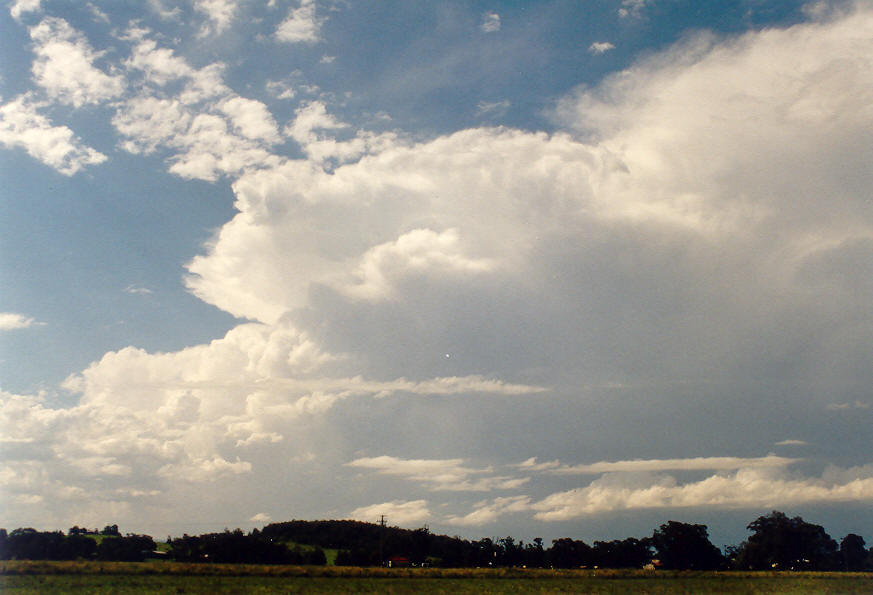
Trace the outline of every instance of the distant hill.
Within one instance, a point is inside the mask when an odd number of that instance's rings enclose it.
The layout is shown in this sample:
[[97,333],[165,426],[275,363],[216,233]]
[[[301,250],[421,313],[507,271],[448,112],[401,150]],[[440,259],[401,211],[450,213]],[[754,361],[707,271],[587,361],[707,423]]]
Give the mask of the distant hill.
[[456,537],[431,534],[427,528],[412,530],[350,520],[321,520],[315,521],[294,520],[266,525],[260,532],[262,536],[277,541],[291,542],[339,550],[336,563],[358,565],[378,564],[380,556],[386,560],[394,556],[407,558],[415,564],[425,563],[431,558],[444,564],[457,565],[472,559],[476,548],[475,544]]

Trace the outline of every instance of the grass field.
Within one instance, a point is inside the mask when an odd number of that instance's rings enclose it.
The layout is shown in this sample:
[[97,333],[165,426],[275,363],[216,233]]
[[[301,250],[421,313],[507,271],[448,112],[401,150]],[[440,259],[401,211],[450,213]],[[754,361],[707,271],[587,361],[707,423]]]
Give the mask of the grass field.
[[832,573],[662,572],[593,570],[453,569],[384,569],[380,568],[181,564],[170,562],[141,563],[59,562],[10,561],[0,563],[0,592],[7,593],[396,593],[647,593],[656,594],[681,593],[873,593],[873,573]]

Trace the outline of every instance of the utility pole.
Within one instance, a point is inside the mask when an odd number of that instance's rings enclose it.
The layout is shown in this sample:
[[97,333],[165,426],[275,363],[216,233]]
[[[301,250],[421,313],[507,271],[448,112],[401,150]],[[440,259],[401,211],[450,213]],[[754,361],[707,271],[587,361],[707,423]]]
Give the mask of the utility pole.
[[385,563],[383,550],[384,550],[385,533],[386,525],[386,518],[384,514],[382,514],[378,523],[381,528],[380,533],[380,549],[379,553],[380,561],[380,565],[384,567],[386,565]]

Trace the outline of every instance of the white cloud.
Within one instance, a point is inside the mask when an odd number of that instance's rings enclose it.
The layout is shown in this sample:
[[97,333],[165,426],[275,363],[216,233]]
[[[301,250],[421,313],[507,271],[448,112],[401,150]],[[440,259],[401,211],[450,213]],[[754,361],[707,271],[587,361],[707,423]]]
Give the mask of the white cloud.
[[649,4],[650,4],[655,0],[622,0],[621,6],[618,10],[618,14],[621,18],[634,17],[640,17],[644,8]]
[[480,28],[483,32],[487,33],[498,32],[501,28],[501,20],[499,14],[492,11],[490,11],[483,14]]
[[272,518],[267,514],[262,512],[256,514],[252,516],[249,520],[256,523],[265,523],[269,522]]
[[41,11],[41,0],[15,0],[10,7],[10,14],[16,21],[20,21],[23,14],[33,12],[37,12]]
[[465,467],[463,459],[404,459],[388,456],[359,458],[346,464],[349,466],[373,470],[383,475],[395,476],[427,485],[431,490],[454,491],[489,491],[501,489],[515,489],[528,482],[529,478],[519,478],[507,476],[495,476],[491,468],[479,469]]
[[[117,490],[140,490],[142,499],[155,500],[148,492],[171,484],[228,481],[262,472],[278,448],[289,465],[313,465],[312,444],[301,439],[321,415],[344,400],[363,397],[374,398],[399,393],[430,395],[470,394],[475,392],[517,394],[528,389],[478,377],[377,381],[356,377],[347,378],[328,373],[343,358],[326,353],[305,334],[287,325],[273,327],[257,324],[242,324],[220,339],[172,353],[149,353],[132,347],[109,353],[82,372],[67,379],[62,387],[79,396],[77,404],[61,407],[49,405],[45,397],[0,393],[0,435],[9,474],[18,478],[13,494],[55,498],[61,483],[70,489],[70,499],[85,507],[91,485],[97,478],[106,488],[106,498]],[[488,476],[471,478],[444,489],[490,489],[509,485],[506,479]],[[90,506],[106,504],[102,497]]]
[[[378,153],[329,173],[308,163],[288,162],[273,170],[246,174],[234,185],[241,214],[225,226],[208,253],[190,262],[188,285],[201,298],[239,316],[274,322],[282,313],[301,305],[311,284],[322,283],[348,289],[349,278],[361,277],[361,262],[372,265],[402,251],[423,248],[422,239],[435,248],[442,245],[443,254],[422,259],[410,253],[406,281],[443,275],[447,281],[456,278],[457,268],[483,270],[519,260],[530,247],[540,224],[578,211],[587,192],[588,166],[597,165],[591,149],[561,135],[551,137],[514,131],[482,129],[466,131],[412,148],[389,141]],[[288,132],[305,143],[317,128],[335,128],[343,126],[316,104],[302,110]],[[417,219],[440,223],[440,229],[458,229],[452,233],[423,231],[412,234],[406,222]],[[386,294],[379,270],[370,276],[371,295]],[[278,272],[290,267],[299,273],[291,278]],[[361,230],[367,230],[367,238],[360,238]],[[249,266],[256,254],[257,266]],[[504,240],[514,238],[510,246]]]
[[450,516],[446,519],[447,523],[460,526],[480,526],[494,523],[501,516],[508,513],[528,512],[531,508],[531,498],[527,496],[513,496],[509,497],[499,497],[489,501],[488,500],[477,503],[474,510],[463,516],[458,515]]
[[787,439],[775,443],[776,446],[805,446],[809,445],[808,441],[793,439]]
[[432,516],[426,500],[415,500],[409,501],[395,500],[384,503],[361,507],[354,510],[349,514],[350,518],[366,522],[374,523],[379,521],[384,514],[386,522],[391,526],[412,525],[426,521]]
[[183,481],[199,483],[216,481],[229,476],[251,473],[252,465],[249,461],[229,461],[216,454],[210,458],[199,458],[188,462],[167,464],[157,470],[157,477],[165,477],[173,481]]
[[[223,63],[214,63],[196,70],[169,49],[159,48],[153,40],[140,37],[126,65],[130,71],[142,73],[145,80],[141,93],[124,101],[113,118],[113,125],[122,136],[121,147],[130,153],[152,153],[160,148],[171,150],[169,171],[182,177],[213,181],[224,175],[233,175],[250,168],[274,166],[282,160],[270,152],[270,146],[281,140],[274,118],[263,102],[238,96],[227,87],[222,79]],[[173,97],[168,97],[164,89],[175,81],[182,82],[181,90]]]
[[317,140],[315,130],[331,130],[347,128],[348,124],[341,122],[334,116],[328,113],[326,106],[323,101],[311,101],[296,109],[294,121],[285,127],[285,133],[302,145],[307,145]]
[[351,127],[329,113],[323,101],[316,100],[304,103],[295,110],[295,119],[284,128],[283,132],[300,144],[310,161],[320,164],[330,160],[342,163],[355,160],[367,153],[378,152],[394,144],[397,135],[390,133],[375,134],[364,130],[359,130],[348,140],[338,140],[327,131],[342,131]]
[[65,175],[70,176],[87,166],[102,163],[107,159],[105,155],[83,144],[67,126],[53,126],[49,119],[37,112],[46,105],[35,101],[31,95],[23,95],[0,107],[0,144],[8,148],[23,148],[28,154]]
[[95,67],[92,63],[100,57],[99,53],[94,52],[85,37],[62,19],[49,17],[30,29],[30,36],[35,41],[34,49],[36,56],[32,69],[35,82],[42,87],[52,99],[78,107],[88,104],[95,104],[121,95],[125,87],[124,79],[117,75],[108,75]]
[[184,178],[192,178],[213,181],[223,174],[237,174],[249,168],[266,167],[281,160],[274,156],[261,144],[246,138],[231,133],[228,121],[217,115],[200,113],[193,118],[187,131],[182,136],[172,139],[171,145],[182,150],[172,158],[173,164],[168,171]]
[[[613,151],[628,174],[615,177],[634,184],[636,193],[649,184],[649,199],[634,204],[618,199],[626,215],[649,219],[669,215],[696,227],[718,220],[720,224],[745,221],[744,229],[755,232],[800,196],[820,195],[826,186],[836,190],[851,204],[856,199],[836,173],[837,169],[812,156],[837,146],[871,125],[868,60],[863,49],[846,44],[846,39],[869,25],[870,15],[866,11],[813,32],[810,25],[747,35],[722,45],[709,36],[697,37],[607,80],[596,90],[581,91],[563,103],[565,123],[600,140],[600,145]],[[817,237],[841,237],[856,233],[869,234],[869,226],[835,222],[848,213],[841,209],[828,216],[821,201],[803,200],[802,219],[791,218],[794,237],[780,240],[796,244],[789,251],[801,249],[804,227]],[[768,172],[802,168],[810,184],[780,185]],[[850,171],[858,171],[862,161],[850,156]],[[837,55],[847,58],[838,67],[831,57]],[[602,196],[615,196],[602,187]]]
[[127,67],[142,71],[148,81],[159,86],[164,85],[171,81],[193,76],[195,71],[181,58],[177,57],[172,49],[166,48],[158,48],[156,41],[149,39],[141,39],[134,47],[130,57],[125,63]]
[[525,471],[540,471],[551,470],[562,466],[559,460],[538,463],[536,457],[532,457],[514,466]]
[[438,233],[427,229],[416,229],[404,234],[392,242],[388,242],[372,248],[365,253],[355,274],[357,282],[344,287],[344,291],[353,297],[367,299],[390,299],[398,282],[404,275],[430,271],[443,275],[453,274],[462,275],[472,275],[486,273],[494,268],[494,263],[487,259],[470,258],[464,254],[457,228]]
[[[183,59],[175,55],[174,51],[168,48],[159,48],[155,41],[146,37],[151,32],[141,29],[129,29],[127,35],[129,39],[137,42],[129,59],[124,62],[129,71],[139,71],[149,86],[162,87],[173,81],[183,80],[186,84],[177,99],[187,106],[210,100],[234,95],[223,82],[222,74],[225,67],[223,63],[217,62],[198,69],[193,68]],[[153,92],[153,89],[146,89],[143,93]]]
[[717,474],[695,482],[681,483],[671,476],[657,476],[646,478],[630,477],[619,474],[603,476],[585,487],[553,494],[532,505],[537,519],[549,521],[568,520],[609,511],[638,509],[704,507],[711,509],[757,508],[779,508],[828,502],[863,502],[873,500],[873,474],[870,469],[856,468],[850,477],[841,481],[829,478],[827,471],[821,478],[793,477],[778,468],[742,468],[731,474]]
[[220,103],[219,109],[230,118],[236,132],[247,138],[255,140],[261,140],[268,143],[277,143],[280,139],[277,125],[266,105],[259,101],[238,97],[234,97]]
[[283,81],[271,81],[266,82],[267,91],[279,99],[292,99],[296,96],[296,92],[293,86],[289,82]]
[[609,42],[595,42],[590,45],[588,49],[590,53],[597,55],[602,54],[606,52],[615,48],[613,44]]
[[149,96],[140,96],[129,99],[111,120],[118,132],[128,139],[121,144],[126,151],[133,153],[152,153],[160,146],[166,144],[175,144],[187,131],[194,116],[180,101],[173,99],[161,99]]
[[320,41],[321,20],[316,15],[316,6],[314,0],[301,0],[299,7],[291,10],[288,16],[278,27],[275,34],[278,41],[289,43],[314,43]]
[[219,34],[227,30],[234,18],[237,8],[235,0],[195,0],[194,6],[197,11],[207,16],[210,22],[207,26],[206,24],[201,31],[201,35]]
[[44,325],[45,323],[38,322],[32,318],[21,314],[8,312],[0,312],[0,331],[20,329],[38,325]]
[[165,0],[148,0],[148,6],[161,20],[177,20],[181,15],[181,10],[177,5],[172,8],[167,8],[165,5]]

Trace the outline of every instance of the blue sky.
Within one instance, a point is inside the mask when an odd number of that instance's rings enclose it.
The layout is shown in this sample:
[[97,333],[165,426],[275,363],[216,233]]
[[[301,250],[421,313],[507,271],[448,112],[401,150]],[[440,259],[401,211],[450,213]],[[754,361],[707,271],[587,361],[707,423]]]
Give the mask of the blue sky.
[[865,3],[643,0],[568,2],[233,2],[222,0],[126,2],[15,0],[0,11],[0,398],[4,525],[51,528],[112,523],[161,536],[296,518],[362,518],[461,534],[599,538],[645,535],[667,518],[709,523],[716,544],[739,542],[748,521],[775,508],[822,523],[837,537],[863,528],[873,509],[873,463],[870,459],[873,231],[870,203],[873,12]]

